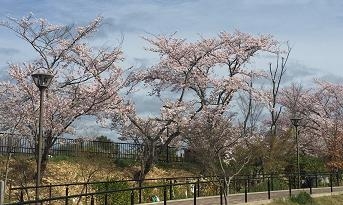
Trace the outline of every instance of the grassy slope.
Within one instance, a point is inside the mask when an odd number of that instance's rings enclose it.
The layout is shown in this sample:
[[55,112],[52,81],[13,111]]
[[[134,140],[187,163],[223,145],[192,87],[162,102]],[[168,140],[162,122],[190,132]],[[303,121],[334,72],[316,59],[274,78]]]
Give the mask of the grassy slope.
[[[59,157],[49,159],[48,166],[42,180],[42,184],[58,184],[89,181],[104,181],[108,179],[114,179],[118,180],[123,179],[132,179],[133,175],[140,168],[135,164],[125,161],[117,161],[106,158],[92,157],[75,158]],[[33,180],[36,167],[34,159],[22,156],[23,157],[18,157],[12,158],[10,164],[9,181],[11,181],[13,186],[28,185],[34,185],[34,180]],[[166,166],[159,166],[153,169],[146,178],[176,177],[179,176],[194,176],[192,172],[182,169],[182,165],[177,165],[175,166],[170,165]],[[4,180],[5,172],[5,167],[6,157],[0,156],[0,180]]]

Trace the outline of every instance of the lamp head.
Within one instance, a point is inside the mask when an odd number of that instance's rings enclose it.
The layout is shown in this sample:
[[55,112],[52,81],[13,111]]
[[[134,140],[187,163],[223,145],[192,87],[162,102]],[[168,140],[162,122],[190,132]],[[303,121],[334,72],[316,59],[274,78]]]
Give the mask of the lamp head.
[[303,119],[299,117],[294,117],[290,119],[293,125],[293,126],[298,127],[300,125],[300,121]]
[[52,80],[54,75],[47,71],[42,69],[39,70],[31,75],[33,80],[35,84],[39,89],[43,89],[49,87],[50,84]]

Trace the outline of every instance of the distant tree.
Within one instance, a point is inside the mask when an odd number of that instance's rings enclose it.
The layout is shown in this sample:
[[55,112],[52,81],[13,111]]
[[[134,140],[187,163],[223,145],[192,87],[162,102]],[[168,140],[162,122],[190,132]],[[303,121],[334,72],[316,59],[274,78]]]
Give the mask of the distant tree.
[[[343,168],[343,146],[341,142],[343,138],[343,88],[342,84],[337,84],[324,81],[319,81],[317,80],[314,87],[310,89],[302,89],[299,87],[290,87],[284,91],[285,98],[283,103],[288,109],[290,113],[296,111],[298,116],[302,117],[299,135],[300,150],[304,153],[323,158],[326,162],[327,167],[332,170],[340,169]],[[295,111],[294,109],[294,105],[297,104]]]

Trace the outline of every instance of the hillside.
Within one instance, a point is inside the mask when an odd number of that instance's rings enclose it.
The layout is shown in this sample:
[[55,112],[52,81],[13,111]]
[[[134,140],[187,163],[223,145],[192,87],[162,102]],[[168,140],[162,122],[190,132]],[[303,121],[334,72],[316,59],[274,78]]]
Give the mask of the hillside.
[[[47,168],[43,176],[42,184],[60,184],[77,182],[94,181],[116,180],[125,179],[132,179],[135,172],[139,170],[138,164],[129,161],[121,160],[117,161],[106,158],[90,157],[73,158],[65,157],[51,157],[49,161]],[[33,179],[36,167],[34,159],[24,156],[16,156],[10,160],[8,179],[12,186],[26,186],[35,184]],[[182,169],[182,164],[166,164],[162,166],[157,166],[148,174],[147,178],[179,177],[182,176],[192,176],[195,174],[190,171]],[[5,180],[5,174],[6,156],[0,156],[0,164],[2,165],[0,168],[1,180]]]

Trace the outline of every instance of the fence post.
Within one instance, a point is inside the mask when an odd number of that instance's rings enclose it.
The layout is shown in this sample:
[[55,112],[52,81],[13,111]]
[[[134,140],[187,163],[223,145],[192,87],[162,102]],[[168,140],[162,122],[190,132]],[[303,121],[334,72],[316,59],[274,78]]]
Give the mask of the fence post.
[[337,186],[341,185],[340,184],[339,181],[339,174],[337,169],[336,174]]
[[249,202],[248,201],[247,190],[247,180],[245,180],[245,203]]
[[200,180],[198,177],[197,182],[197,197],[200,197]]
[[309,184],[310,192],[311,196],[312,194],[312,180],[313,180],[311,176],[310,178]]
[[107,183],[105,185],[106,191],[104,201],[106,202],[103,204],[107,205],[108,203],[108,192],[107,194],[108,190],[108,180]]
[[68,200],[69,188],[67,184],[66,189],[66,195],[65,193],[66,196],[65,201],[65,205],[68,205]]
[[289,193],[289,197],[291,197],[292,193],[291,192],[291,176],[288,177]]
[[247,192],[250,192],[250,175],[248,175],[247,178]]
[[9,185],[9,197],[8,195],[9,201],[11,201],[12,187],[12,182],[10,182]]
[[220,205],[223,205],[223,188],[220,182]]
[[332,173],[330,173],[330,191],[333,192],[333,184]]
[[195,182],[194,184],[194,190],[192,191],[194,191],[193,195],[194,199],[194,205],[196,205],[196,197],[197,193],[196,195],[197,191],[197,186]]
[[20,202],[24,202],[23,195],[23,190],[21,190],[20,195]]
[[318,176],[316,172],[315,174],[315,186],[317,189],[318,185]]
[[167,186],[166,184],[163,188],[163,193],[164,205],[167,205]]
[[51,200],[50,200],[52,196],[52,185],[50,182],[49,191],[49,204],[51,204]]
[[170,180],[169,185],[169,199],[172,200],[173,198],[173,187],[172,189],[173,184],[172,180]]
[[[85,192],[87,195],[88,191],[88,186],[86,183],[85,188]],[[86,204],[88,204],[88,197],[86,194],[85,199]]]
[[271,189],[270,184],[270,180],[269,177],[267,182],[268,194],[268,199],[270,199],[270,187]]
[[131,205],[134,205],[134,190],[131,190],[131,196],[130,194],[131,198]]
[[0,205],[3,205],[4,203],[5,188],[5,186],[4,181],[0,181]]
[[139,187],[139,203],[142,203],[142,188],[141,190],[142,184],[142,180],[139,180],[139,185],[138,183]]
[[94,205],[94,197],[95,196],[91,195],[91,205]]

